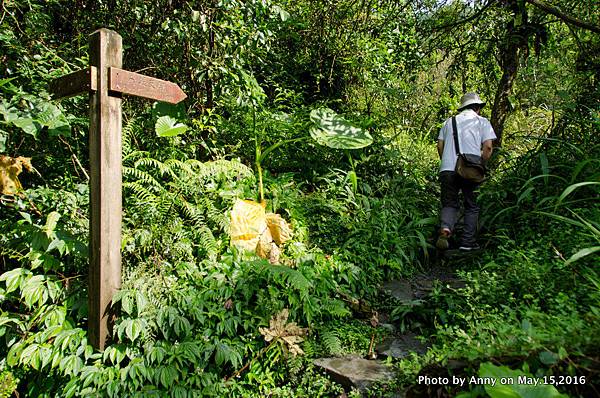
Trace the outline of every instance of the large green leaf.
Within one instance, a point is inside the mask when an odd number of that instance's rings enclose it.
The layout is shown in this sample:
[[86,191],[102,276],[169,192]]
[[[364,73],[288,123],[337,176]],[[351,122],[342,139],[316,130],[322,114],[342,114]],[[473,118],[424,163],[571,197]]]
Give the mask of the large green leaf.
[[47,216],[46,226],[43,229],[47,236],[50,238],[54,232],[55,229],[60,218],[60,214],[58,212],[54,211]]
[[55,136],[59,135],[66,136],[70,136],[71,130],[68,120],[57,106],[48,102],[42,102],[37,107],[36,120],[42,125],[48,127],[48,132],[49,136]]
[[[513,370],[505,366],[496,366],[488,362],[480,364],[479,376],[488,380],[495,379],[495,383],[485,385],[485,391],[493,398],[567,398],[567,396],[559,393],[557,389],[551,384],[542,384],[541,379],[534,377],[530,374],[519,370]],[[534,385],[535,381],[537,381],[538,385]]]
[[4,116],[4,120],[7,122],[11,122],[14,120],[19,118],[19,111],[14,107],[10,106],[10,104],[3,100],[1,101],[0,102],[0,115]]
[[156,134],[160,137],[171,137],[176,136],[185,132],[188,128],[186,124],[179,123],[173,118],[169,116],[163,116],[158,118],[155,127]]
[[5,102],[0,102],[0,115],[2,115],[6,124],[11,124],[19,128],[24,132],[37,138],[43,128],[47,128],[49,136],[55,136],[59,135],[66,136],[70,136],[71,128],[69,123],[66,117],[58,107],[52,103],[41,100],[35,100],[33,109],[29,110],[21,111]]
[[371,144],[373,139],[368,132],[360,128],[353,126],[349,122],[329,108],[321,108],[313,110],[310,114],[310,119],[315,125],[310,130],[310,136],[320,144],[331,148],[344,149],[357,149],[365,147]]
[[26,133],[35,137],[36,139],[43,126],[39,124],[40,123],[30,117],[22,117],[11,121],[15,127],[18,127]]

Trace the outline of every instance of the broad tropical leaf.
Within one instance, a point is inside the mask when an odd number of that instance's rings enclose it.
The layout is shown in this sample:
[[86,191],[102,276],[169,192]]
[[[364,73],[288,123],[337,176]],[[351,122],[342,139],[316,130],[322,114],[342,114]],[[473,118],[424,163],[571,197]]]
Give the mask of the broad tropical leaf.
[[171,137],[176,136],[183,133],[187,131],[188,126],[182,123],[178,123],[175,119],[169,116],[163,116],[158,118],[155,125],[155,129],[157,136],[162,137]]
[[373,140],[372,136],[366,131],[350,124],[349,122],[329,108],[314,109],[310,114],[310,119],[316,125],[310,128],[310,136],[320,144],[331,148],[344,149],[357,149],[365,147],[371,144]]

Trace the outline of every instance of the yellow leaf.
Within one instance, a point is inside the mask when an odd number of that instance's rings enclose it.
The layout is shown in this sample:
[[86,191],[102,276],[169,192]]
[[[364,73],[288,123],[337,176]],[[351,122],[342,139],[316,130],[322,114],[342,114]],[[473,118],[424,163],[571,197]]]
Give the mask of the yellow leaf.
[[266,221],[272,237],[276,244],[280,245],[284,243],[292,237],[292,231],[287,222],[278,214],[268,213],[266,216]]
[[279,246],[291,238],[292,231],[288,224],[280,215],[272,213],[265,214],[265,210],[266,202],[260,203],[252,201],[238,199],[234,204],[233,208],[230,214],[231,224],[230,234],[231,240],[231,244],[241,250],[252,252],[263,258],[268,259],[273,264],[278,264],[281,251]]
[[0,194],[10,195],[14,195],[23,189],[18,177],[24,168],[28,171],[32,171],[31,158],[20,157],[14,158],[0,154]]
[[239,249],[254,252],[256,249],[260,237],[268,228],[266,223],[264,206],[253,201],[238,199],[234,204],[231,214],[231,230],[230,228],[231,244]]

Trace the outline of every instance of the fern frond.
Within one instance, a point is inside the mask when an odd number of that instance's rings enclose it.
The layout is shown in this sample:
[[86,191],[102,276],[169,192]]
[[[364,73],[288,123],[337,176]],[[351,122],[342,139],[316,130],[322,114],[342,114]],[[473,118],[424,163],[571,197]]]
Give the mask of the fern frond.
[[176,159],[169,159],[164,162],[164,166],[169,168],[174,174],[179,173],[179,175],[183,175],[184,179],[194,177],[195,173],[191,165],[186,162]]
[[343,351],[341,341],[337,334],[336,330],[328,330],[322,332],[320,338],[321,336],[321,341],[325,349],[329,354],[333,355],[337,355],[342,354]]
[[213,161],[207,162],[200,164],[198,171],[198,177],[202,180],[209,178],[214,180],[215,177],[228,179],[235,178],[241,179],[246,178],[254,178],[254,175],[251,169],[247,166],[236,160],[228,160],[220,159]]
[[229,223],[229,218],[227,212],[224,212],[223,209],[219,208],[215,206],[214,201],[210,200],[208,197],[204,197],[204,199],[202,202],[202,206],[205,210],[207,220],[218,227],[222,231],[227,231]]
[[124,177],[130,177],[137,180],[139,182],[146,183],[144,184],[150,185],[160,190],[163,190],[163,186],[151,175],[149,173],[136,168],[128,167],[123,166],[122,172]]
[[198,241],[196,242],[202,251],[206,252],[206,256],[210,258],[215,258],[218,253],[219,245],[212,232],[208,227],[203,226],[198,229]]
[[149,152],[147,151],[141,151],[137,150],[139,151],[134,151],[126,155],[124,155],[123,160],[123,164],[130,164],[130,162],[133,162],[137,159],[144,158],[149,156]]
[[299,271],[295,269],[285,266],[273,266],[268,268],[273,276],[282,278],[295,288],[302,291],[306,291],[312,287],[311,282]]
[[169,215],[173,213],[177,208],[177,202],[178,196],[168,192],[164,194],[159,196],[158,195],[159,201],[156,205],[156,209],[161,218],[159,221],[162,225],[168,222]]
[[137,170],[141,167],[153,168],[159,171],[160,176],[169,176],[173,178],[177,178],[175,173],[169,166],[162,162],[154,158],[147,157],[139,159],[134,163],[134,166]]
[[132,148],[132,139],[135,135],[141,129],[137,123],[137,118],[132,118],[127,121],[125,125],[122,129],[122,152],[126,155],[130,153]]
[[158,202],[156,195],[148,190],[142,183],[137,181],[133,182],[124,182],[122,187],[126,190],[131,190],[135,194],[134,196],[136,201],[147,204],[153,204]]
[[326,313],[334,317],[339,317],[339,318],[351,315],[351,311],[348,309],[343,301],[332,299],[334,300],[329,300],[323,303],[322,308],[322,313]]
[[188,237],[188,233],[186,233],[186,231],[182,229],[178,229],[180,230],[173,231],[171,232],[170,239],[171,239],[175,242],[187,239]]
[[179,204],[181,211],[189,220],[193,221],[193,225],[197,227],[203,225],[204,219],[202,210],[181,198],[183,200]]
[[[228,230],[229,220],[227,212],[232,200],[240,195],[248,184],[254,180],[254,175],[251,169],[237,160],[218,160],[210,162],[200,162],[194,159],[183,161],[176,159],[161,160],[153,158],[151,153],[143,151],[132,151],[125,157],[123,171],[125,179],[123,186],[128,191],[127,202],[127,211],[131,213],[132,227],[136,228],[132,234],[142,249],[156,251],[159,244],[162,249],[164,258],[192,261],[198,256],[215,259],[222,247],[222,241],[216,237]],[[288,283],[301,291],[305,297],[312,285],[301,272],[283,266],[281,269],[272,271],[281,283]]]

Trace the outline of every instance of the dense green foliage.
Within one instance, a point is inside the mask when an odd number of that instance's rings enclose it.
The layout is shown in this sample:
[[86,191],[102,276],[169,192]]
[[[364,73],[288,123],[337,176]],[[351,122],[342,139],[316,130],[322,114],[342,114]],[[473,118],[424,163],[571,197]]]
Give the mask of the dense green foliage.
[[[415,396],[556,396],[560,393],[584,397],[597,393],[600,368],[600,145],[595,141],[600,131],[600,40],[598,30],[600,14],[584,0],[412,1],[160,0],[156,1],[12,0],[0,4],[0,155],[31,157],[34,170],[20,174],[23,192],[0,196],[0,397],[143,396],[319,397],[342,395],[343,388],[313,367],[312,360],[322,355],[367,354],[372,334],[379,339],[390,331],[369,324],[372,309],[388,314],[399,330],[415,332],[431,343],[427,353],[387,362],[399,373],[396,381],[372,387],[370,396],[390,396],[405,388]],[[112,28],[124,37],[124,68],[179,82],[189,98],[178,107],[126,98],[123,105],[123,286],[113,301],[119,312],[108,347],[96,352],[86,341],[87,311],[89,176],[87,97],[75,97],[58,102],[51,100],[47,88],[52,79],[87,65],[87,35],[99,27]],[[378,289],[383,281],[429,270],[441,261],[433,248],[439,202],[435,141],[441,123],[455,111],[462,92],[478,90],[490,105],[483,110],[503,140],[491,161],[491,178],[480,188],[482,254],[443,261],[465,281],[464,289],[435,284],[430,295],[411,307],[382,296]],[[295,230],[277,265],[230,247],[230,210],[237,199],[267,200],[267,209],[283,216]],[[584,376],[587,383],[504,392],[483,386],[427,386],[416,383],[419,375],[507,376],[518,373],[536,376]],[[300,346],[305,356],[293,356],[284,338],[266,341],[260,331],[283,309],[289,309],[289,321],[309,329]]]

